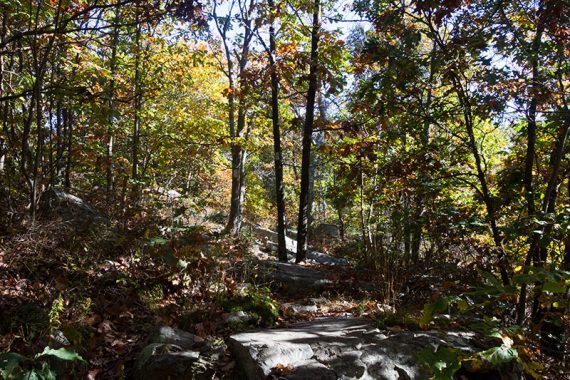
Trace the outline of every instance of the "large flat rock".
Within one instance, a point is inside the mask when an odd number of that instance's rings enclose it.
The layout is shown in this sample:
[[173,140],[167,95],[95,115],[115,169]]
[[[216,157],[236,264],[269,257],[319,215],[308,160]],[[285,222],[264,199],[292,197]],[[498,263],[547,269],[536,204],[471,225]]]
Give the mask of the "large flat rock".
[[377,290],[377,286],[368,282],[356,282],[349,276],[339,276],[340,271],[336,268],[328,265],[314,266],[310,266],[279,262],[271,260],[257,260],[256,280],[266,283],[273,286],[279,286],[289,294],[309,293],[332,288],[343,291],[360,291],[373,292]]
[[395,380],[400,379],[428,379],[432,374],[418,363],[417,353],[428,346],[434,350],[441,346],[450,347],[468,353],[474,353],[484,349],[474,333],[460,332],[413,332],[405,331],[388,335],[378,330],[371,321],[360,318],[323,318],[287,327],[249,332],[232,335],[228,342],[245,379],[264,379],[276,368],[290,368],[288,372],[280,377],[284,379],[361,379]]
[[259,261],[259,275],[262,280],[276,284],[282,285],[291,291],[315,289],[321,288],[332,285],[334,282],[327,278],[327,272],[320,270],[296,264],[271,261]]

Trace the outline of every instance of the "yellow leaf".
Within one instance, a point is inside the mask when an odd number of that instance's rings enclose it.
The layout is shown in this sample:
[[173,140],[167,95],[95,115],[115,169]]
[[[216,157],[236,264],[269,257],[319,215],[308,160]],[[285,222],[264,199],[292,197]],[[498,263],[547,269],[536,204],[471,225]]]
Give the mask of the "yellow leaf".
[[520,265],[518,266],[514,269],[515,274],[516,273],[520,272],[520,271],[524,268]]

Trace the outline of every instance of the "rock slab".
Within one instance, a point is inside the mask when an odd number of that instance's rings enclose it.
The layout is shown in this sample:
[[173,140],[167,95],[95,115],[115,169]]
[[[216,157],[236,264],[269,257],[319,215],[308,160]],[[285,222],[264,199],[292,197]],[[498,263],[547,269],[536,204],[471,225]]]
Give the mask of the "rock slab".
[[133,371],[133,379],[138,380],[171,379],[211,379],[213,375],[213,365],[223,353],[223,348],[216,349],[203,339],[195,335],[185,331],[167,326],[161,326],[149,338],[146,344],[137,357]]
[[304,294],[308,292],[322,291],[324,289],[335,287],[335,288],[348,291],[360,291],[373,292],[377,290],[377,286],[369,282],[356,282],[350,277],[339,277],[335,267],[325,265],[322,267],[316,267],[279,262],[271,260],[259,260],[256,262],[257,268],[256,275],[256,279],[273,286],[281,286],[288,294]]
[[323,271],[295,264],[270,261],[261,261],[259,264],[259,277],[263,280],[270,283],[279,284],[287,288],[290,292],[294,293],[298,291],[314,290],[333,285],[333,281],[326,278],[327,273]]
[[[288,372],[279,378],[286,379],[370,379],[387,380],[410,379],[415,380],[426,379],[433,375],[430,371],[418,364],[417,353],[426,348],[450,347],[466,353],[474,353],[485,349],[474,333],[462,332],[440,332],[436,331],[418,332],[403,331],[389,336],[377,329],[370,320],[359,318],[322,318],[287,327],[235,334],[228,339],[228,346],[235,356],[244,379],[263,379],[270,375],[276,368],[290,368]],[[519,379],[521,374],[514,373],[499,377],[503,379]]]

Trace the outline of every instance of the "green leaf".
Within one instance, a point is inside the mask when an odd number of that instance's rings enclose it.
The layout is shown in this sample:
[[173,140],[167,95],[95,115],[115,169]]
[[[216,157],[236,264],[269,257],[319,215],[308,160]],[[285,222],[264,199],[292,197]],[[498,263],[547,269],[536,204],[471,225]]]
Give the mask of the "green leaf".
[[493,365],[497,365],[510,362],[518,358],[518,352],[514,349],[503,345],[503,346],[494,347],[484,351],[478,353],[479,356]]
[[532,284],[538,281],[539,281],[539,277],[535,275],[529,274],[522,274],[520,275],[515,275],[513,278],[514,282],[518,284]]
[[20,366],[23,362],[27,360],[27,358],[19,354],[12,352],[7,352],[9,353],[4,353],[0,355],[0,373],[2,377],[8,379],[14,370]]
[[53,356],[61,360],[70,361],[84,361],[84,359],[77,353],[75,351],[64,348],[57,349],[53,349],[49,347],[45,347],[43,352],[35,356],[37,358],[44,356]]
[[45,380],[57,380],[57,378],[55,372],[50,368],[48,363],[43,363],[42,368],[40,369],[36,369],[38,375],[40,379]]
[[152,247],[155,246],[161,246],[165,245],[169,243],[169,239],[168,239],[161,237],[153,237],[155,238],[151,238],[148,242],[148,245]]
[[474,330],[482,333],[488,336],[492,337],[501,338],[500,329],[500,322],[498,319],[494,318],[485,317],[483,321],[470,324],[469,327]]
[[14,380],[46,380],[34,369],[31,370],[20,374],[16,377],[15,376]]
[[566,286],[565,282],[560,282],[548,281],[543,284],[542,290],[545,291],[552,293],[558,294],[562,294],[566,292],[566,290],[567,286]]
[[428,303],[424,305],[422,317],[420,321],[420,327],[424,328],[428,326],[433,317],[436,313],[440,313],[446,311],[449,305],[448,298],[443,297],[432,303]]
[[434,378],[437,380],[448,380],[452,379],[454,374],[461,366],[461,362],[457,351],[446,347],[441,347],[435,352],[430,348],[426,348],[422,350],[417,354],[417,358],[420,363],[430,368],[434,373]]
[[14,380],[58,380],[54,371],[50,369],[46,362],[44,365],[40,368],[35,368],[23,373],[19,374]]
[[505,287],[501,286],[484,286],[486,287],[481,287],[476,290],[469,293],[470,295],[477,296],[485,296],[498,297],[502,295],[507,294],[509,293],[507,289]]

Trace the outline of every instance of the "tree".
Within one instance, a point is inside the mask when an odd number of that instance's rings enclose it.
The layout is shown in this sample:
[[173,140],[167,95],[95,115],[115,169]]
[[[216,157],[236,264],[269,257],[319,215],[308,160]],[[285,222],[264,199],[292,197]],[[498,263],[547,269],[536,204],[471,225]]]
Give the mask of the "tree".
[[[246,80],[245,75],[250,56],[250,44],[254,35],[252,20],[252,14],[255,4],[253,0],[248,1],[242,0],[232,0],[228,8],[228,13],[221,18],[217,13],[217,2],[213,3],[213,15],[217,30],[221,38],[224,50],[226,66],[223,70],[229,81],[229,87],[227,91],[230,140],[231,138],[231,157],[232,185],[229,217],[224,231],[236,236],[241,229],[243,206],[245,195],[245,164],[247,155],[242,144],[247,137],[246,103],[245,99],[246,95]],[[232,27],[233,7],[238,6],[238,21],[243,25],[243,33],[239,50],[232,51],[229,33]],[[234,72],[234,63],[237,63],[237,72]]]
[[308,230],[309,212],[311,149],[316,97],[318,87],[317,74],[319,53],[318,55],[320,26],[320,0],[314,0],[312,7],[312,20],[311,39],[310,62],[308,78],[308,86],[305,117],[303,128],[302,159],[299,209],[297,231],[297,247],[296,262],[299,263],[306,259],[308,246]]
[[280,262],[287,262],[286,235],[286,219],[285,192],[283,178],[283,154],[281,146],[281,126],[279,108],[279,101],[280,84],[278,76],[278,69],[276,59],[276,37],[275,22],[281,11],[279,6],[276,5],[274,0],[269,0],[267,14],[269,25],[269,47],[264,41],[262,37],[258,35],[260,41],[265,49],[269,59],[269,63],[271,95],[271,114],[273,138],[274,161],[275,183],[275,192],[277,211],[278,256]]

